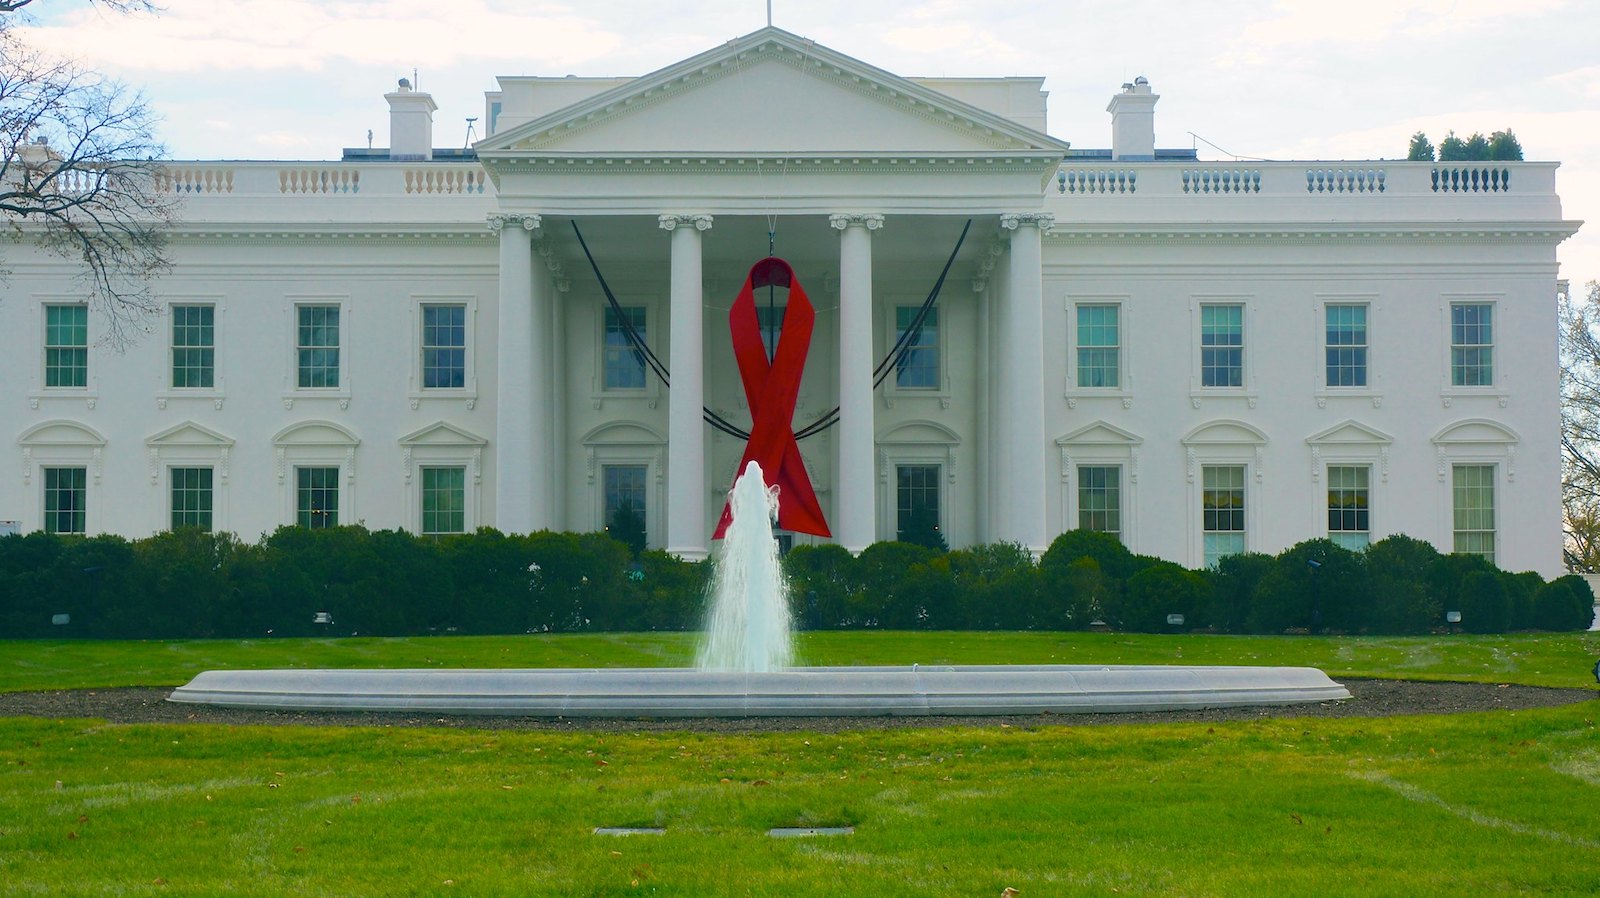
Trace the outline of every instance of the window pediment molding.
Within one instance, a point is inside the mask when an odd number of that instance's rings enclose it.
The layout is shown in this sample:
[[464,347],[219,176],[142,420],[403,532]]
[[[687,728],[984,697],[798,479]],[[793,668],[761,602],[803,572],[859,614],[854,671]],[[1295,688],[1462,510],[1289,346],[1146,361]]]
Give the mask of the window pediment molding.
[[917,419],[900,423],[886,430],[876,439],[880,444],[959,445],[962,441],[958,433],[943,424],[931,420]]
[[230,448],[235,445],[235,441],[192,420],[187,420],[148,437],[145,442],[150,448]]
[[1431,441],[1440,447],[1467,444],[1489,444],[1508,445],[1520,443],[1520,437],[1506,425],[1489,419],[1479,418],[1458,420],[1446,426],[1433,436]]
[[1191,447],[1220,446],[1263,446],[1269,442],[1268,436],[1257,428],[1243,421],[1232,419],[1218,419],[1200,425],[1188,432],[1181,440],[1183,445]]
[[487,446],[487,439],[455,425],[440,420],[401,437],[398,442],[402,447],[415,448],[431,446],[470,447]]
[[1142,437],[1102,420],[1097,420],[1055,439],[1057,446],[1119,446],[1130,447],[1142,445]]
[[1353,419],[1347,420],[1307,437],[1306,442],[1313,446],[1326,448],[1344,446],[1389,445],[1395,441],[1391,435]]
[[284,428],[274,435],[272,442],[276,447],[285,448],[301,446],[308,447],[327,447],[332,446],[352,448],[359,445],[361,441],[359,437],[346,427],[328,420],[311,420],[294,423]]
[[659,432],[640,422],[628,420],[606,422],[591,429],[582,436],[580,443],[585,446],[604,445],[662,445],[667,441]]
[[64,447],[77,446],[103,448],[107,443],[107,438],[88,425],[65,419],[55,419],[37,424],[24,431],[18,438],[18,444],[25,447]]

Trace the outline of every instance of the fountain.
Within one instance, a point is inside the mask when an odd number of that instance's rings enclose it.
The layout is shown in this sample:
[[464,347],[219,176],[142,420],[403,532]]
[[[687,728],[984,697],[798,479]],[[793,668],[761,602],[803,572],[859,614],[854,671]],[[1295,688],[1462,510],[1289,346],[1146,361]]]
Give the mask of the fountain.
[[680,717],[983,715],[1170,710],[1307,703],[1350,698],[1349,692],[1314,668],[1052,665],[863,667],[791,668],[792,644],[786,591],[771,527],[779,499],[754,462],[735,483],[730,500],[733,515],[719,559],[706,635],[693,669],[278,670],[205,671],[170,695],[172,702],[278,710],[382,711],[529,716]]

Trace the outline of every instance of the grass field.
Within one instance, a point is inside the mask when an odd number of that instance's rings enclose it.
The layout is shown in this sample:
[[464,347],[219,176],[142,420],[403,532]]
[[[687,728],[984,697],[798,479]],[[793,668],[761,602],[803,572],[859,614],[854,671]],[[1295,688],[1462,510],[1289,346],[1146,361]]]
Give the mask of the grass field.
[[[974,663],[1219,664],[1315,666],[1334,676],[1383,677],[1574,686],[1593,685],[1592,667],[1600,651],[1600,633],[1425,637],[1278,637],[1011,632],[855,632],[805,632],[799,639],[800,663],[821,665]],[[693,633],[468,637],[217,640],[137,642],[55,641],[0,641],[0,691],[127,686],[181,685],[202,670],[227,668],[468,667],[602,667],[686,665],[694,655]]]
[[[1381,719],[1270,719],[1239,723],[1022,728],[981,721],[961,728],[755,734],[495,732],[409,729],[110,725],[101,722],[0,719],[0,895],[955,895],[1113,895],[1234,896],[1600,895],[1600,705],[1590,702],[1553,710]],[[1334,673],[1582,685],[1600,647],[1595,635],[1428,639],[1283,639],[1043,634],[815,634],[803,644],[808,662],[1060,661],[1318,664]],[[681,664],[690,644],[677,636],[179,643],[0,643],[0,685],[5,689],[178,683],[205,666]],[[779,840],[764,835],[770,826],[855,826],[854,835]],[[594,826],[665,826],[662,836],[597,837]]]

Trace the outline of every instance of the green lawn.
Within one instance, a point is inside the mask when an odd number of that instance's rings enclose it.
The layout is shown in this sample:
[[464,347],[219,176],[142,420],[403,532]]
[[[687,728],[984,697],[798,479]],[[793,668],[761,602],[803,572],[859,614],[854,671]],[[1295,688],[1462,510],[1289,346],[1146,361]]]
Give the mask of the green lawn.
[[[955,632],[865,632],[811,632],[800,636],[801,662],[818,665],[944,663],[1242,664],[1316,666],[1334,676],[1391,677],[1577,686],[1594,683],[1591,668],[1600,652],[1600,633],[1425,637],[1271,637],[1071,633]],[[56,641],[0,641],[0,692],[43,689],[182,684],[202,670],[223,668],[464,667],[596,667],[685,665],[693,659],[692,633],[466,637],[225,640],[134,642]]]
[[[1557,709],[1432,717],[1265,720],[1240,723],[1021,728],[979,720],[960,728],[757,734],[505,732],[407,729],[108,725],[101,721],[0,719],[0,895],[366,895],[997,896],[1008,886],[1027,896],[1084,895],[1252,896],[1600,895],[1600,702]],[[1437,639],[1275,639],[1053,634],[816,634],[803,643],[809,662],[1068,661],[1322,664],[1329,672],[1580,685],[1600,648],[1595,635]],[[163,643],[0,643],[3,688],[178,683],[202,667],[300,665],[680,664],[690,651],[683,637],[656,636]],[[787,840],[766,837],[768,827],[853,825],[854,835]],[[663,836],[597,837],[594,826],[665,826]]]

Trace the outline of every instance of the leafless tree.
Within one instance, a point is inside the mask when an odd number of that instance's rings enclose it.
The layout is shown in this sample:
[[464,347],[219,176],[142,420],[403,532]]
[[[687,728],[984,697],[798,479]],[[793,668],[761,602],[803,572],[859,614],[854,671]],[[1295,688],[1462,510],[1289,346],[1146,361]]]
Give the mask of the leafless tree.
[[[139,332],[156,307],[152,281],[170,266],[165,235],[176,214],[177,196],[163,189],[161,159],[166,153],[153,136],[154,116],[142,96],[116,81],[67,60],[53,58],[27,45],[16,31],[13,13],[34,0],[0,0],[0,219],[14,243],[31,243],[80,263],[86,300],[105,317],[105,342],[118,348]],[[138,0],[101,1],[115,9],[150,8]]]
[[1583,297],[1559,296],[1562,420],[1562,484],[1566,542],[1564,550],[1567,567],[1575,572],[1600,573],[1600,282],[1590,281]]

